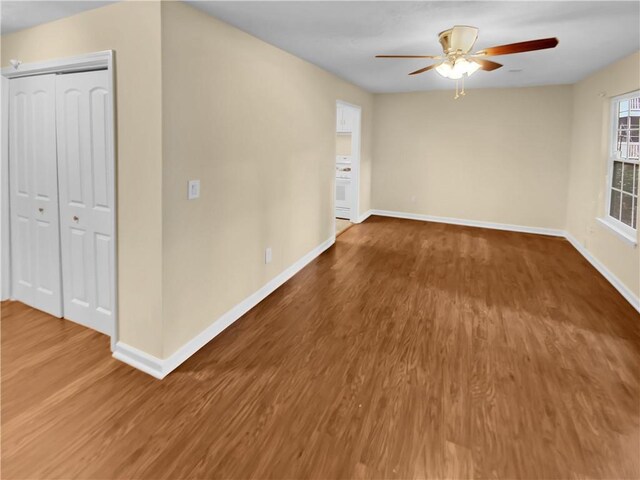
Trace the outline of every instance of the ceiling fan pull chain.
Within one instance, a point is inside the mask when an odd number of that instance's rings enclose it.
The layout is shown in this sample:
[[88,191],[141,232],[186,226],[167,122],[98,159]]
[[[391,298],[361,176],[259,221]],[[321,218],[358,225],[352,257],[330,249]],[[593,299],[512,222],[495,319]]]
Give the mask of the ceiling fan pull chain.
[[460,94],[461,96],[465,96],[466,94],[464,88],[464,86],[465,78],[463,74],[461,82],[462,84],[462,89]]
[[456,90],[454,99],[458,99],[459,98],[458,87],[458,79],[456,79]]

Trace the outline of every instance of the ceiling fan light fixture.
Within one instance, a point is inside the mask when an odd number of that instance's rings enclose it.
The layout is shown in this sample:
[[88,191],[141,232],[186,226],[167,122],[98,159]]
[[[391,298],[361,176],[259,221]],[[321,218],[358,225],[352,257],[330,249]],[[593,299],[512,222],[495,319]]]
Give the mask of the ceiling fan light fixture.
[[460,58],[454,61],[452,72],[456,75],[456,79],[461,77],[468,72],[468,70],[470,62],[463,58]]
[[469,61],[463,58],[459,58],[453,62],[446,60],[436,67],[436,71],[445,78],[454,79],[460,79],[465,75],[469,76],[476,72],[480,67],[480,65],[474,61]]
[[470,65],[467,66],[467,76],[470,76],[481,68],[480,64],[474,61],[470,61],[466,62]]
[[449,61],[444,61],[435,68],[436,71],[442,76],[446,78],[450,78],[449,76],[453,70],[452,65]]

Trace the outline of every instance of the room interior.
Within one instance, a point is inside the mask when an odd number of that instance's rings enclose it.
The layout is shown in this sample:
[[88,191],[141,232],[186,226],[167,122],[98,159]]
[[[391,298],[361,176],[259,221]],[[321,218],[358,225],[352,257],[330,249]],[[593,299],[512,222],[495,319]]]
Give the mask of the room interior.
[[[26,2],[2,1],[2,89],[1,252],[2,340],[2,477],[7,478],[631,478],[640,477],[640,255],[638,247],[638,122],[640,109],[640,2],[609,2]],[[104,206],[111,216],[94,239],[111,239],[107,251],[93,244],[95,259],[105,259],[107,281],[90,284],[101,318],[79,322],[69,311],[80,303],[67,300],[77,247],[61,232],[58,261],[58,302],[50,312],[21,298],[17,253],[25,241],[16,231],[19,184],[14,100],[43,76],[52,95],[50,146],[52,188],[59,189],[59,232],[81,227],[87,211],[69,209],[74,191],[65,182],[73,154],[62,106],[69,107],[62,91],[102,91],[105,125],[100,139],[91,120],[91,141],[105,149]],[[492,46],[558,37],[558,45],[485,59]],[[470,51],[447,50],[440,33],[457,25],[479,31],[463,30]],[[459,61],[466,57],[479,70],[448,78],[440,71]],[[345,127],[344,106],[357,110],[357,121]],[[337,187],[347,181],[350,203],[341,203]],[[41,225],[50,208],[30,214]],[[86,184],[96,202],[99,186]],[[109,308],[98,305],[107,290]]]

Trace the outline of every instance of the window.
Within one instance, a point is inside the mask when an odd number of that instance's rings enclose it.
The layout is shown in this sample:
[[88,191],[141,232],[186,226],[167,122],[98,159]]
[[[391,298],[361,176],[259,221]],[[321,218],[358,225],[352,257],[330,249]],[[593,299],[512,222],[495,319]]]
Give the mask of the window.
[[612,144],[609,156],[608,195],[607,222],[628,236],[635,238],[638,224],[637,212],[640,168],[640,90],[634,93],[614,98],[612,108]]

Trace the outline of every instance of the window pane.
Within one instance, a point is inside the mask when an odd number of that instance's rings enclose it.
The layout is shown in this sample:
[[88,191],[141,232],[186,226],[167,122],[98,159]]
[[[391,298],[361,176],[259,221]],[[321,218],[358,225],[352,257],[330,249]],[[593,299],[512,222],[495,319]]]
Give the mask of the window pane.
[[611,191],[610,215],[610,216],[619,220],[620,218],[620,199],[621,193],[615,190]]
[[622,205],[621,216],[620,221],[630,226],[632,225],[633,213],[633,196],[626,194],[622,194]]
[[614,164],[613,178],[612,187],[614,188],[621,189],[622,175],[622,162],[617,162],[617,160]]
[[626,162],[623,166],[623,191],[630,193],[634,192],[633,191],[634,175],[634,165]]
[[612,121],[615,135],[613,139],[615,147],[612,156],[610,169],[609,216],[635,229],[639,226],[637,209],[640,203],[640,165],[637,164],[640,159],[640,93],[636,92],[636,96],[617,101],[614,105],[615,111]]
[[620,128],[622,129],[618,129],[617,137],[618,139],[618,143],[622,143],[626,142],[627,138],[628,129],[624,128]]
[[629,109],[629,100],[623,100],[619,102],[619,112],[627,112]]

